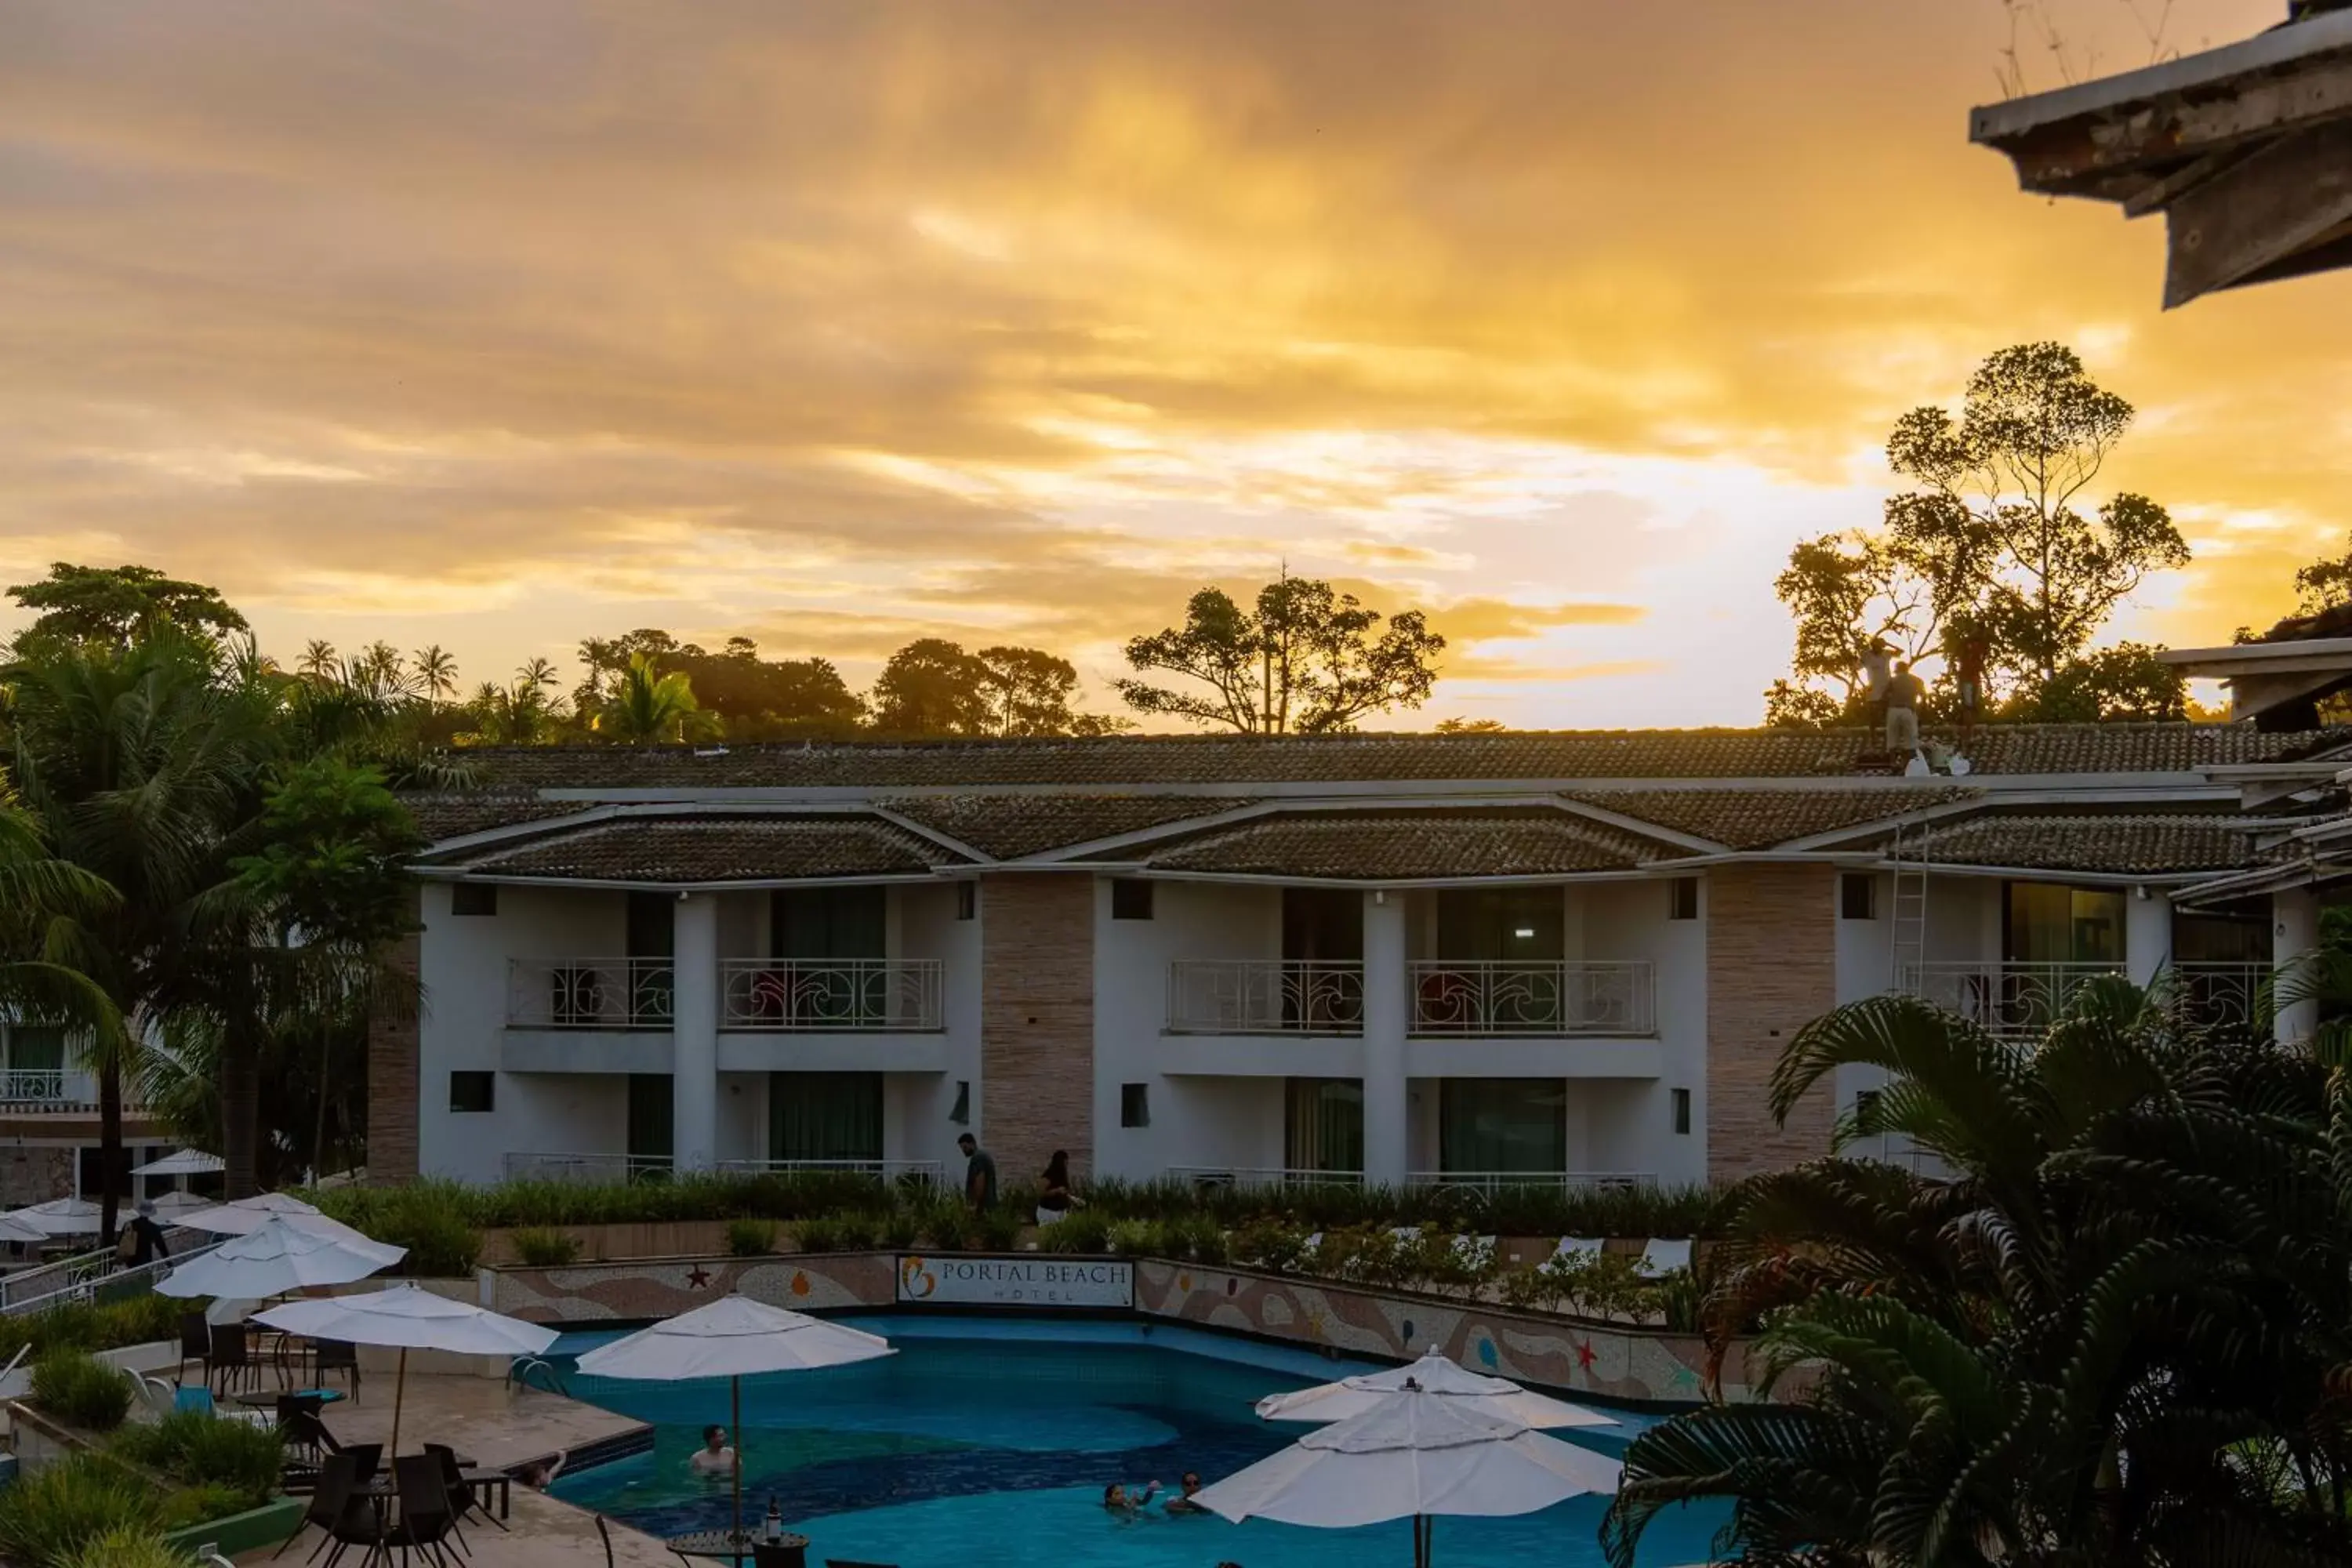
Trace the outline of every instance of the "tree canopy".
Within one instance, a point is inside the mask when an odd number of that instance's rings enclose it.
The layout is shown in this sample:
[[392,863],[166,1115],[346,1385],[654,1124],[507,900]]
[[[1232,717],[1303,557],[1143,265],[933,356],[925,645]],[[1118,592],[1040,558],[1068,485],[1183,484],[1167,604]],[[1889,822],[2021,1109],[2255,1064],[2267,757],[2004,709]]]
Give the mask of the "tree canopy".
[[1135,670],[1179,675],[1195,683],[1192,688],[1160,686],[1137,677],[1113,683],[1124,700],[1140,712],[1168,715],[1250,734],[1318,733],[1349,730],[1367,713],[1418,706],[1428,698],[1435,678],[1434,659],[1446,645],[1420,611],[1402,611],[1388,619],[1323,581],[1286,575],[1260,589],[1251,608],[1244,610],[1219,588],[1203,588],[1191,597],[1184,625],[1130,639],[1124,651]]
[[249,630],[246,620],[212,586],[169,578],[157,569],[133,564],[100,568],[57,562],[45,580],[8,587],[8,595],[37,616],[17,639],[20,650],[34,643],[95,642],[120,648],[142,633],[166,626],[215,639]]
[[1943,702],[1949,704],[1955,663],[1976,666],[1989,703],[2008,718],[2120,717],[2182,709],[2186,695],[2178,677],[2148,658],[2093,653],[2092,642],[2117,607],[2153,573],[2187,564],[2190,551],[2165,508],[2144,495],[2119,490],[2092,507],[2090,490],[2134,417],[2130,403],[2096,384],[2072,350],[2047,342],[2004,349],[1987,359],[1969,378],[1958,417],[1939,405],[1918,406],[1898,418],[1885,447],[1889,466],[1914,487],[1888,499],[1878,531],[1842,531],[1799,543],[1775,588],[1797,621],[1790,675],[1767,691],[1768,723],[1812,724],[1856,718],[1864,656],[1876,644],[1912,662],[1940,661]]

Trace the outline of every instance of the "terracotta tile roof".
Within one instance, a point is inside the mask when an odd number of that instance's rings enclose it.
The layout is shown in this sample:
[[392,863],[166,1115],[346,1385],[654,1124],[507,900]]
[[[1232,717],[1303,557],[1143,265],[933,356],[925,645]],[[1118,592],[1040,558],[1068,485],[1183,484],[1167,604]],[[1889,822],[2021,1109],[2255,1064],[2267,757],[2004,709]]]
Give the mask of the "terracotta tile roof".
[[2277,831],[2276,819],[2213,813],[2110,816],[2050,814],[1987,816],[1905,837],[1901,858],[1945,864],[2070,871],[2157,874],[2225,871],[2254,863],[2254,835]]
[[1864,826],[1913,811],[1981,796],[1982,791],[1955,786],[1923,786],[1855,790],[1641,790],[1570,792],[1567,797],[1738,850],[1759,848],[1840,828]]
[[[481,748],[464,751],[462,760],[492,789],[836,786],[877,789],[1037,784],[1153,785],[1381,780],[1537,780],[1593,778],[1756,778],[1840,775],[1875,770],[1881,740],[1873,732],[1725,730],[1531,732],[1469,735],[1378,734],[1271,738],[1154,737],[904,743],[755,744],[719,748],[637,747]],[[2265,734],[2246,725],[2084,724],[1982,727],[1965,750],[1979,773],[2152,773],[2292,759],[2352,739],[2352,729]]]
[[674,819],[624,818],[557,832],[518,846],[500,846],[461,862],[470,873],[654,883],[832,878],[919,872],[950,858],[946,851],[893,825],[863,818],[710,818]]
[[1151,868],[1347,879],[1433,879],[1558,874],[1632,868],[1674,852],[1614,829],[1555,812],[1476,814],[1433,808],[1429,810],[1288,815],[1210,830],[1150,855]]
[[877,804],[1000,859],[1013,859],[1049,850],[1227,811],[1252,804],[1245,798],[1218,796],[1025,795],[895,797]]
[[579,813],[586,807],[578,801],[543,801],[532,794],[442,791],[404,794],[401,797],[427,842],[435,842],[492,828]]

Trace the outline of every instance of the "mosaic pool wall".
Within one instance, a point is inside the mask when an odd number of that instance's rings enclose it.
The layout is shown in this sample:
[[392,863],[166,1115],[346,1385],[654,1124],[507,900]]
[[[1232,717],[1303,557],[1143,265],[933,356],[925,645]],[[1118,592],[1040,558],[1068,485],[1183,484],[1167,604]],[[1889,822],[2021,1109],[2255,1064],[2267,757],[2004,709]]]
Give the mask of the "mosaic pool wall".
[[[1706,1398],[1706,1349],[1698,1337],[1510,1313],[1481,1303],[1377,1294],[1308,1279],[1141,1259],[1135,1264],[1135,1310],[1139,1315],[1231,1330],[1346,1352],[1406,1359],[1436,1346],[1464,1364],[1522,1381],[1622,1400],[1669,1405],[1698,1403]],[[530,1320],[577,1323],[672,1316],[734,1290],[779,1306],[814,1310],[887,1306],[895,1300],[895,1257],[887,1253],[585,1264],[568,1268],[487,1269],[494,1310]],[[1733,1346],[1722,1370],[1724,1398],[1748,1398],[1741,1346]]]

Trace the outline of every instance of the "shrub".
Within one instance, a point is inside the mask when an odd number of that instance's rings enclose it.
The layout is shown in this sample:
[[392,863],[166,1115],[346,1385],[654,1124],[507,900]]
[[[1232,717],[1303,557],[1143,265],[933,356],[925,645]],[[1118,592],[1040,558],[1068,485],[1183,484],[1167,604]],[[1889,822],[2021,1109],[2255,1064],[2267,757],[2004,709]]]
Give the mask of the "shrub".
[[759,1257],[773,1252],[778,1234],[778,1226],[772,1220],[747,1217],[735,1219],[729,1223],[726,1234],[728,1250],[730,1256],[740,1258]]
[[57,1349],[104,1350],[177,1337],[180,1314],[187,1310],[187,1303],[150,1292],[102,1304],[84,1302],[63,1303],[37,1313],[0,1318],[0,1364],[25,1349],[37,1357]]
[[438,1188],[422,1185],[387,1190],[398,1195],[380,1209],[373,1233],[378,1239],[408,1249],[401,1266],[403,1273],[415,1278],[449,1278],[471,1274],[478,1261],[482,1240],[459,1208],[435,1201]]
[[966,1244],[970,1245],[975,1235],[982,1249],[991,1251],[1008,1251],[1018,1242],[1023,1225],[1022,1217],[1012,1210],[1000,1206],[977,1216],[975,1224],[965,1232]]
[[794,1238],[801,1251],[807,1253],[828,1253],[844,1250],[843,1232],[840,1225],[833,1220],[812,1218],[800,1221],[793,1228]]
[[[94,1542],[112,1532],[151,1531],[160,1527],[161,1500],[155,1489],[134,1473],[99,1456],[77,1454],[64,1458],[0,1490],[0,1557],[26,1568],[54,1568],[72,1563]],[[111,1567],[111,1559],[95,1559]]]
[[954,1250],[963,1248],[969,1237],[977,1230],[974,1218],[961,1199],[942,1195],[931,1199],[916,1215],[923,1244],[939,1250]]
[[1306,1233],[1288,1222],[1270,1218],[1253,1220],[1234,1232],[1228,1241],[1228,1255],[1234,1263],[1275,1273],[1297,1272],[1302,1268]]
[[190,1486],[226,1488],[241,1500],[234,1511],[259,1505],[278,1491],[283,1468],[283,1440],[276,1429],[218,1417],[200,1412],[176,1412],[152,1425],[124,1428],[110,1447],[127,1460],[166,1473]]
[[261,1500],[255,1500],[233,1487],[215,1484],[185,1487],[166,1494],[162,1500],[159,1522],[164,1531],[175,1531],[224,1519],[257,1507]]
[[919,1221],[913,1209],[902,1205],[894,1208],[882,1224],[879,1232],[879,1240],[884,1247],[896,1250],[907,1249],[916,1245],[919,1235]]
[[31,1400],[38,1407],[68,1425],[94,1432],[110,1431],[122,1425],[135,1393],[130,1379],[121,1370],[86,1352],[73,1350],[57,1350],[45,1354],[34,1365],[31,1380]]
[[1111,1221],[1091,1208],[1073,1211],[1057,1222],[1041,1228],[1039,1237],[1041,1249],[1059,1253],[1099,1253],[1108,1250]]
[[577,1238],[566,1232],[551,1227],[526,1227],[510,1232],[509,1240],[518,1258],[524,1265],[536,1268],[563,1267],[573,1263],[580,1254],[581,1245]]
[[875,1247],[881,1225],[879,1217],[870,1211],[854,1210],[839,1217],[838,1225],[839,1249],[848,1251],[870,1250]]
[[188,1557],[170,1545],[157,1530],[142,1526],[124,1526],[91,1539],[66,1558],[58,1560],[58,1568],[187,1568]]

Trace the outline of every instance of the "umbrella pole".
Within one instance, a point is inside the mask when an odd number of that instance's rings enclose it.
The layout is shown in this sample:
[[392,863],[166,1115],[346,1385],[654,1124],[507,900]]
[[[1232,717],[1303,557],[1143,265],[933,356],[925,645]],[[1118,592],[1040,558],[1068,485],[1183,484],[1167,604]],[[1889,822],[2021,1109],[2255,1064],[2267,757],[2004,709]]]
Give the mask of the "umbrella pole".
[[395,1405],[390,1447],[387,1451],[387,1464],[397,1458],[403,1403],[404,1394],[405,1346],[400,1350],[396,1372]]
[[735,1564],[740,1568],[743,1539],[742,1487],[742,1472],[744,1450],[744,1436],[740,1425],[740,1374],[730,1378],[730,1436],[734,1451],[733,1478],[734,1545],[736,1549]]

